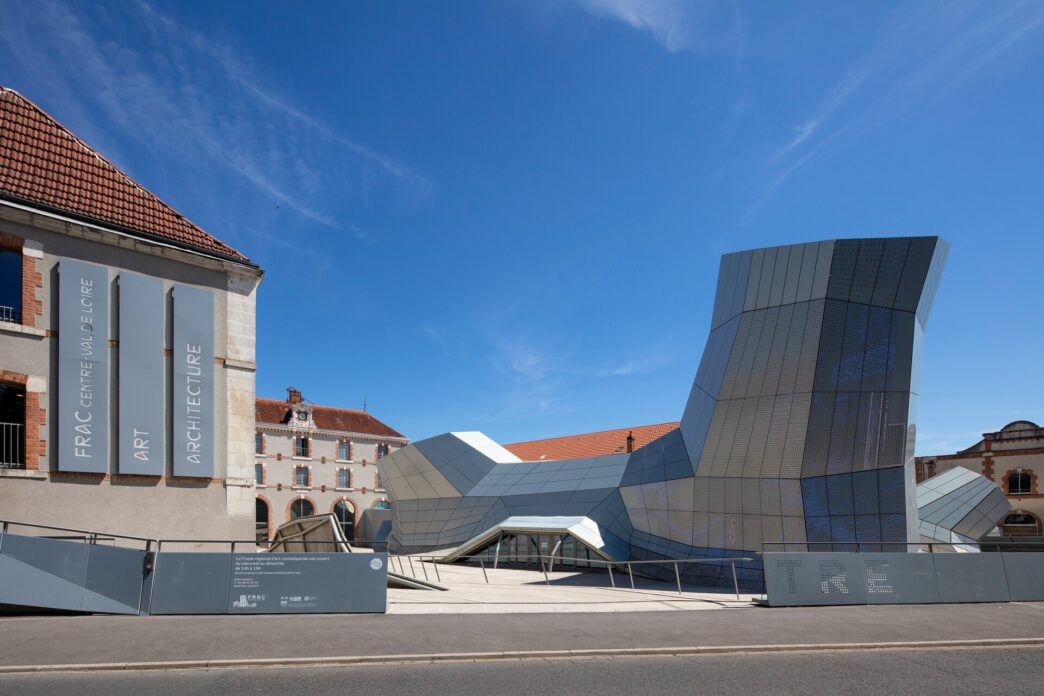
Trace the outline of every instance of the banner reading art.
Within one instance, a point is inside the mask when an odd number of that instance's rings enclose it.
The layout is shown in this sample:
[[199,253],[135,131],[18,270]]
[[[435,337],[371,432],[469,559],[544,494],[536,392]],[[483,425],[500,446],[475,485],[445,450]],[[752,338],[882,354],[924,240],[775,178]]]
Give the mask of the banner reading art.
[[164,304],[163,283],[160,279],[124,272],[119,276],[119,403],[118,468],[120,473],[161,476],[164,472],[165,450],[164,415],[165,396],[164,345]]
[[109,289],[107,268],[69,259],[62,259],[59,264],[58,407],[58,467],[61,471],[107,473],[109,417],[108,397],[109,389]]
[[172,395],[173,423],[173,476],[213,477],[214,466],[214,308],[212,291],[176,284],[173,291],[173,380]]

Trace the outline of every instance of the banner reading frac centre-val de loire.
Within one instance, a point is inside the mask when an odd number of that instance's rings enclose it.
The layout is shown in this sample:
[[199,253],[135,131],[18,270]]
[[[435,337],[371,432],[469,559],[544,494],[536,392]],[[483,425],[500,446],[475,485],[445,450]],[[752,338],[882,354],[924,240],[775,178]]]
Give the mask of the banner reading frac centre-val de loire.
[[176,284],[173,291],[173,382],[171,398],[173,413],[173,476],[212,477],[214,469],[214,311],[213,295],[210,291]]
[[58,407],[58,462],[61,471],[107,473],[109,418],[109,294],[108,271],[104,267],[63,258],[59,264]]

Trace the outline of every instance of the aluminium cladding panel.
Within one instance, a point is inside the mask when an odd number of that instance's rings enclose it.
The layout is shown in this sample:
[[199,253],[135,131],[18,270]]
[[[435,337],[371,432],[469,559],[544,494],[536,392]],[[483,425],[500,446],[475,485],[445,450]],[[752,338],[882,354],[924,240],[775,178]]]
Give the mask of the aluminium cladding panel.
[[163,475],[165,460],[165,400],[164,333],[165,301],[163,284],[160,279],[123,272],[119,278],[119,408],[118,469],[120,474]]
[[62,471],[100,473],[108,473],[109,393],[109,289],[107,268],[70,259],[61,259],[59,264],[58,409],[58,468]]
[[180,476],[209,478],[214,476],[215,456],[214,419],[214,297],[212,291],[183,285],[175,285],[173,291],[173,375],[172,398],[173,420],[173,475]]

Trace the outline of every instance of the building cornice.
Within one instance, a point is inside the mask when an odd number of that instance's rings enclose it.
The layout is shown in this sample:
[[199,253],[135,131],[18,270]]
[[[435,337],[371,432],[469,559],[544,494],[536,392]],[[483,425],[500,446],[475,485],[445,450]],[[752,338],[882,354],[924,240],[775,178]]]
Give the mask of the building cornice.
[[9,198],[0,198],[0,218],[80,238],[154,255],[161,249],[183,263],[221,271],[225,273],[254,277],[258,282],[263,275],[262,268],[249,261],[242,261],[213,252],[209,252],[170,240],[164,240],[136,230],[121,230],[115,226],[101,224],[78,218],[70,214],[49,210],[41,206],[13,200]]
[[315,434],[333,437],[351,437],[357,439],[368,439],[377,442],[397,442],[407,445],[410,439],[403,437],[389,436],[349,431],[323,429],[319,428],[295,428],[285,424],[276,424],[257,422],[256,427],[261,430],[269,432]]

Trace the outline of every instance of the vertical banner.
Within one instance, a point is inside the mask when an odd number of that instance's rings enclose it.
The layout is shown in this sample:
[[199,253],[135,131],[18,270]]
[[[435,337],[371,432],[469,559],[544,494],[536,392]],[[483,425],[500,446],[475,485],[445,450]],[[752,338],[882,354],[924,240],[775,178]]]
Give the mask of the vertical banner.
[[214,469],[214,302],[212,291],[177,284],[173,291],[173,379],[172,398],[173,420],[173,476],[212,477]]
[[164,357],[164,303],[163,283],[159,279],[123,272],[119,278],[119,412],[118,469],[120,473],[159,476],[164,473],[165,449],[164,426],[165,382]]
[[109,320],[108,273],[106,268],[70,259],[61,259],[59,265],[58,408],[58,467],[60,471],[107,473],[109,416],[108,401],[109,377]]

